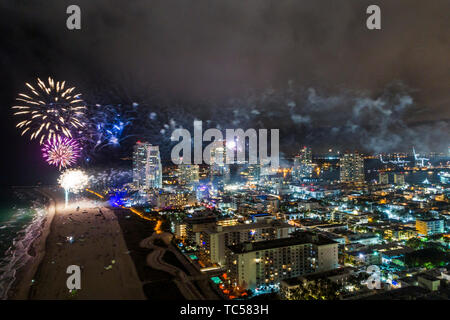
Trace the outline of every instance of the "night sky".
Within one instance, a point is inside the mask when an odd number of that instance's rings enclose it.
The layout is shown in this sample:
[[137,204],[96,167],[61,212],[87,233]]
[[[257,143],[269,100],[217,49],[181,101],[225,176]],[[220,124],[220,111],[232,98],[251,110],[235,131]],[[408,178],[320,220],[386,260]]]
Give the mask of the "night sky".
[[[24,83],[51,76],[77,87],[88,104],[114,104],[123,109],[139,106],[132,111],[143,119],[126,130],[133,137],[125,140],[120,150],[109,150],[111,158],[129,155],[130,147],[138,138],[166,146],[172,129],[178,127],[192,128],[193,119],[208,121],[208,126],[222,128],[280,128],[280,147],[284,154],[291,155],[303,144],[311,145],[316,153],[332,147],[357,149],[366,152],[409,151],[413,144],[419,152],[434,151],[445,152],[449,144],[450,129],[450,2],[446,0],[421,1],[415,0],[375,1],[382,9],[382,31],[371,31],[366,28],[366,8],[374,1],[270,0],[120,1],[115,0],[35,1],[0,1],[0,63],[3,81],[0,91],[3,146],[2,185],[30,184],[38,181],[51,182],[55,173],[42,159],[36,142],[31,143],[16,130],[11,110],[16,94],[24,90]],[[80,5],[82,12],[82,30],[69,32],[66,27],[66,7],[72,4]],[[98,164],[104,164],[99,156]]]

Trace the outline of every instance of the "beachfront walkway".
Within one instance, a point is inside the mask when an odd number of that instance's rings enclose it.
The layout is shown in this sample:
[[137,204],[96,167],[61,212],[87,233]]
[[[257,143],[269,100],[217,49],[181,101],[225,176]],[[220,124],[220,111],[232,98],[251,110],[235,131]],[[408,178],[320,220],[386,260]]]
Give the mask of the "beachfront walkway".
[[[181,253],[174,248],[171,242],[173,235],[169,233],[163,233],[159,234],[155,233],[149,237],[141,241],[140,246],[144,248],[152,249],[153,251],[148,255],[146,260],[148,265],[152,268],[164,271],[175,277],[174,281],[183,295],[188,300],[215,300],[220,299],[216,293],[215,294],[208,284],[208,279],[206,275],[201,273],[191,264],[185,260]],[[167,251],[172,252],[188,271],[192,275],[187,275],[184,271],[174,266],[163,261],[163,256]],[[154,244],[155,240],[160,240],[168,247],[164,247]],[[201,291],[192,283],[196,279]]]

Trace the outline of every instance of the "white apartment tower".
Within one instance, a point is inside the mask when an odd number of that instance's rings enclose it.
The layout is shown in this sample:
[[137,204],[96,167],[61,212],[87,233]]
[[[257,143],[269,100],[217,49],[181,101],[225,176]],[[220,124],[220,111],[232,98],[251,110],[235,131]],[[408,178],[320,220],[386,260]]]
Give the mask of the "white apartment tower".
[[159,146],[154,146],[147,142],[137,142],[134,147],[133,156],[133,183],[136,188],[143,189],[162,188],[162,169]]

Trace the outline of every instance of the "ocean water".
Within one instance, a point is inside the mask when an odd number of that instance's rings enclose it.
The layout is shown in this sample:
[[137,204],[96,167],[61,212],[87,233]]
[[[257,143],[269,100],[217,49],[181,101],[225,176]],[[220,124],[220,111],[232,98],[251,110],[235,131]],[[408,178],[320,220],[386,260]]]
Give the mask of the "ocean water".
[[0,299],[4,299],[15,278],[17,270],[27,263],[32,257],[29,253],[30,247],[36,237],[40,235],[46,214],[46,199],[32,189],[24,189],[0,188]]

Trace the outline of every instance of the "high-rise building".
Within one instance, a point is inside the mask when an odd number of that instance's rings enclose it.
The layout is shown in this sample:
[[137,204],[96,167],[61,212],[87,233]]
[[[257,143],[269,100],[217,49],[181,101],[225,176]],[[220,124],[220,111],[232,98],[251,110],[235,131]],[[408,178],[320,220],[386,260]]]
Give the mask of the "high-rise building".
[[211,227],[216,225],[217,219],[217,215],[207,214],[202,214],[189,217],[184,219],[184,224],[186,225],[185,230],[186,238],[184,239],[189,242],[194,243],[199,246],[201,242],[201,232]]
[[320,235],[314,235],[306,235],[256,242],[247,242],[228,247],[229,251],[226,256],[227,274],[230,286],[238,286],[242,288],[253,289],[263,286],[274,285],[278,284],[282,280],[310,273],[330,270],[338,268],[338,243]]
[[263,161],[259,166],[259,180],[261,181],[265,181],[271,178],[269,177],[275,174],[276,174],[277,170],[276,170],[270,166],[270,164]]
[[182,185],[193,186],[199,183],[199,166],[194,164],[180,164],[179,166],[178,164],[178,169],[177,176],[178,184]]
[[249,164],[251,165],[247,165],[247,167],[240,172],[241,177],[245,179],[249,184],[256,184],[259,182],[260,176],[260,165],[258,164]]
[[394,174],[394,184],[399,185],[404,185],[405,183],[405,178],[404,174],[403,174],[398,173]]
[[305,146],[300,151],[299,155],[297,155],[294,159],[294,163],[292,177],[293,175],[294,180],[300,180],[304,178],[310,178],[312,175],[312,171],[313,173],[314,166],[312,162],[312,153],[310,148]]
[[365,179],[364,172],[364,160],[361,154],[357,152],[351,153],[345,153],[340,159],[340,181],[343,183],[354,183],[358,184],[360,183],[364,183]]
[[417,232],[419,235],[428,236],[430,235],[444,233],[444,220],[440,219],[426,219],[422,220],[416,220],[416,228]]
[[226,163],[227,149],[225,140],[218,140],[213,142],[213,144],[210,150],[210,161],[209,172],[210,182],[219,190],[223,190],[225,184],[229,182],[230,178],[230,166]]
[[159,149],[159,146],[154,146],[146,142],[139,142],[134,146],[133,157],[133,183],[136,188],[141,189],[162,188],[162,168]]
[[389,174],[386,172],[380,172],[379,175],[379,181],[378,179],[379,184],[389,184]]
[[227,150],[226,149],[226,140],[218,140],[211,143],[213,144],[211,148],[210,157],[210,176],[222,176],[228,174],[228,166],[226,163]]
[[167,191],[158,191],[153,194],[151,198],[151,201],[154,206],[158,208],[167,208],[165,207],[181,208],[185,206],[191,206],[197,203],[196,193],[195,192],[182,189],[174,190],[169,192]]
[[212,263],[218,263],[223,266],[225,262],[226,246],[233,245],[248,241],[252,242],[275,239],[290,237],[288,235],[296,229],[291,225],[287,223],[278,221],[268,217],[267,220],[259,222],[247,224],[241,224],[230,226],[213,226],[203,231],[201,235],[202,240],[201,251],[206,254]]

